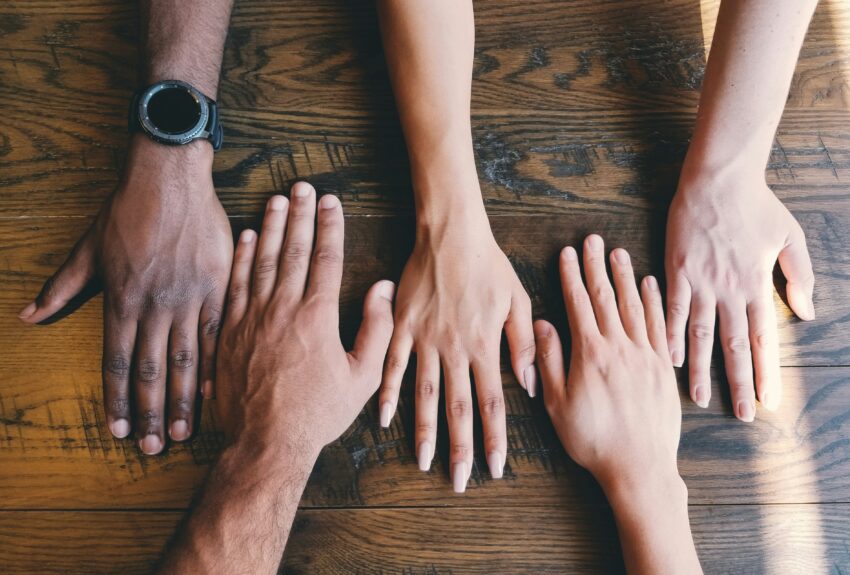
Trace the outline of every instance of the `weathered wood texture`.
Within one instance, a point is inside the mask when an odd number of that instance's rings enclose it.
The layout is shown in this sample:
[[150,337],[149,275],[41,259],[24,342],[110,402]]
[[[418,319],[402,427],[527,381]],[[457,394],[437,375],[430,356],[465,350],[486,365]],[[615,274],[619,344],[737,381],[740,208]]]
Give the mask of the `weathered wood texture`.
[[[156,458],[142,457],[132,442],[111,439],[103,421],[99,371],[101,318],[98,298],[53,327],[24,328],[14,316],[65,255],[117,181],[123,159],[127,98],[136,85],[136,3],[117,0],[8,0],[0,5],[0,509],[0,572],[148,572],[220,449],[221,437],[207,408],[195,439]],[[664,218],[693,123],[717,0],[490,0],[476,3],[477,36],[472,108],[475,149],[485,198],[496,235],[534,301],[535,314],[564,322],[554,265],[558,248],[595,231],[632,252],[638,272],[661,274]],[[754,425],[742,425],[732,417],[719,357],[715,363],[712,406],[702,411],[685,399],[680,465],[690,490],[691,514],[700,554],[708,573],[838,573],[850,571],[850,283],[850,0],[821,0],[802,52],[767,171],[767,180],[804,226],[816,269],[816,322],[796,322],[778,296],[785,399],[779,413],[760,412]],[[220,96],[228,145],[216,158],[214,182],[236,229],[254,224],[266,198],[302,177],[342,197],[347,215],[346,270],[342,309],[344,339],[351,341],[365,288],[381,277],[397,278],[412,243],[412,203],[404,145],[385,70],[372,0],[238,0],[226,49]],[[371,403],[344,437],[324,452],[305,493],[284,573],[604,572],[621,570],[614,527],[601,493],[589,476],[564,456],[540,403],[524,396],[503,360],[510,451],[504,480],[492,481],[479,458],[466,496],[452,495],[445,465],[445,421],[433,471],[423,475],[413,462],[411,385],[406,387],[392,428],[381,431]]]
[[[280,571],[285,574],[437,575],[455,573],[562,573],[591,574],[623,572],[613,520],[607,506],[582,505],[562,507],[420,509],[302,510],[297,514],[292,538]],[[690,517],[698,551],[704,558],[705,574],[816,573],[842,573],[850,558],[845,536],[850,527],[850,511],[847,504],[834,505],[718,506],[691,506]],[[182,515],[170,511],[122,512],[0,512],[0,567],[6,572],[42,574],[63,573],[149,573]]]

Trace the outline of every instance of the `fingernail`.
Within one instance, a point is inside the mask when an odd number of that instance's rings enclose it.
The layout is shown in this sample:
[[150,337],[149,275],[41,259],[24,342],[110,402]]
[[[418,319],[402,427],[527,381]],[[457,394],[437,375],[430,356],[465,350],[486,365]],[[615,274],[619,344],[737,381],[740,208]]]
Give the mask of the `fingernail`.
[[778,395],[774,395],[767,392],[763,392],[761,396],[760,400],[763,406],[770,411],[775,411],[779,406],[779,400],[777,399]]
[[171,423],[170,430],[170,437],[176,441],[183,441],[189,437],[189,431],[188,422],[182,419],[178,419]]
[[577,259],[577,254],[575,249],[571,246],[566,246],[562,251],[562,255],[565,260],[573,261]]
[[162,443],[159,437],[154,434],[148,434],[139,443],[142,452],[148,455],[154,455],[160,452],[162,448]]
[[207,399],[211,399],[213,394],[213,384],[212,380],[205,380],[202,385],[202,393],[203,397]]
[[19,319],[26,319],[32,315],[37,309],[37,304],[34,302],[29,303],[19,314]]
[[812,300],[808,300],[807,305],[807,311],[808,317],[805,319],[808,321],[815,320],[816,316],[814,305]]
[[125,438],[129,434],[130,430],[130,426],[128,420],[122,418],[112,421],[109,425],[110,430],[114,437],[119,438]]
[[647,288],[651,291],[658,291],[659,287],[656,278],[653,276],[647,276],[646,279]]
[[708,407],[709,401],[709,390],[707,386],[703,384],[700,384],[695,387],[694,394],[695,401],[698,406],[702,408]]
[[682,367],[684,360],[684,354],[682,350],[677,349],[672,351],[672,362],[675,367]]
[[502,477],[503,473],[503,463],[501,454],[497,451],[493,451],[488,454],[487,459],[488,465],[491,475],[493,479],[498,479]]
[[292,194],[297,197],[305,197],[309,194],[313,187],[305,182],[298,182],[293,186]]
[[753,402],[749,400],[742,400],[737,403],[738,417],[741,420],[745,422],[753,422],[755,415],[755,407]]
[[280,211],[284,209],[286,201],[284,197],[280,195],[275,195],[270,199],[269,204],[269,209],[276,211]]
[[526,389],[530,397],[534,398],[536,396],[536,392],[537,376],[536,371],[533,365],[529,365],[531,366],[526,367],[523,373],[523,377]]
[[465,462],[459,462],[454,464],[452,468],[453,490],[457,493],[464,493],[466,488],[467,480],[466,466]]
[[337,197],[331,194],[326,194],[320,199],[319,204],[320,209],[332,209],[338,207],[340,203]]
[[588,236],[587,241],[587,246],[594,251],[598,250],[602,248],[603,242],[601,237],[595,234]]
[[630,260],[629,255],[626,250],[617,248],[614,252],[615,259],[619,264],[624,265],[629,264]]
[[247,230],[243,230],[240,236],[240,241],[247,244],[253,241],[256,235],[254,231],[250,229],[245,229]]
[[382,428],[388,428],[390,424],[392,418],[393,412],[393,405],[389,402],[384,402],[380,408],[380,424]]
[[433,449],[429,441],[423,441],[418,445],[417,456],[420,471],[429,471],[433,457]]
[[395,285],[392,281],[384,280],[378,285],[377,292],[379,296],[391,302],[394,300],[395,290]]

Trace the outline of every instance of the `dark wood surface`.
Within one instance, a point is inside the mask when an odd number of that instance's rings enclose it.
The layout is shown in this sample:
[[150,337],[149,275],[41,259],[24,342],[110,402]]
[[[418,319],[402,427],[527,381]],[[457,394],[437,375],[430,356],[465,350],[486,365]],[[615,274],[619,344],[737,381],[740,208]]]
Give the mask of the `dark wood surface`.
[[[214,460],[222,444],[213,416],[205,409],[197,437],[157,458],[143,457],[132,442],[112,439],[103,420],[100,384],[101,313],[99,297],[57,325],[26,329],[14,315],[62,260],[117,180],[124,159],[126,100],[134,88],[137,68],[135,3],[116,0],[40,0],[0,4],[0,520],[0,571],[12,573],[149,572]],[[638,272],[662,274],[664,217],[695,116],[698,93],[717,4],[714,0],[540,1],[492,0],[476,3],[477,31],[473,111],[476,156],[494,231],[533,299],[535,314],[564,324],[554,264],[558,248],[595,231],[632,252]],[[680,468],[690,490],[690,512],[700,556],[708,573],[842,573],[850,570],[850,30],[850,1],[822,0],[806,40],[767,171],[768,181],[805,228],[817,275],[815,323],[795,321],[777,294],[785,397],[781,409],[745,426],[732,417],[720,360],[715,362],[712,405],[704,411],[688,402],[681,373],[684,414]],[[503,481],[490,480],[484,459],[477,459],[467,494],[453,495],[446,471],[445,421],[434,467],[428,474],[417,471],[412,448],[412,398],[409,384],[391,429],[380,430],[372,403],[340,441],[324,450],[305,493],[282,571],[289,573],[593,573],[622,571],[615,528],[603,496],[591,478],[563,454],[540,402],[525,397],[503,360],[510,451]],[[269,1],[238,0],[226,49],[221,94],[227,145],[215,160],[215,183],[236,230],[255,224],[265,198],[302,177],[341,197],[348,217],[341,329],[350,341],[365,288],[380,277],[397,278],[411,244],[412,203],[404,145],[389,88],[372,0]]]

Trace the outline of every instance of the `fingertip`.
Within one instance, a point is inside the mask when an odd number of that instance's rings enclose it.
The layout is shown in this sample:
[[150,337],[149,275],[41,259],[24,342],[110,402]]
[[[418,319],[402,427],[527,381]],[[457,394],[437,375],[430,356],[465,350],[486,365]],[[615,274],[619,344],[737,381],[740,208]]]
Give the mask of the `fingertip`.
[[294,184],[291,189],[291,194],[296,197],[303,198],[314,192],[315,190],[312,185],[305,181],[299,181]]
[[214,387],[212,379],[208,379],[203,382],[201,389],[202,391],[202,396],[206,399],[214,399]]
[[552,336],[555,331],[554,327],[551,323],[543,319],[539,319],[534,322],[533,327],[536,340],[537,339],[543,339]]
[[33,314],[37,311],[38,307],[36,302],[31,302],[24,308],[19,312],[18,317],[21,320],[27,323],[30,323],[30,319]]
[[277,194],[271,197],[268,202],[268,209],[272,211],[283,211],[287,206],[288,202],[287,198],[282,195]]
[[253,242],[256,238],[256,232],[250,228],[242,231],[240,235],[239,242],[245,244],[249,244]]
[[816,316],[812,297],[797,287],[789,284],[787,293],[789,306],[800,319],[804,321],[810,321],[814,320]]
[[653,275],[648,275],[643,278],[642,283],[645,289],[649,291],[654,293],[659,291],[659,285],[657,280]]
[[560,255],[562,260],[566,262],[570,262],[577,261],[578,257],[577,258],[577,253],[574,247],[570,246],[565,246],[561,251]]
[[625,249],[621,248],[615,248],[611,253],[610,257],[612,264],[629,265],[631,261],[628,253]]
[[339,199],[333,194],[324,194],[319,201],[319,208],[323,210],[329,210],[334,209],[341,206]]
[[396,287],[395,283],[389,280],[379,280],[373,287],[374,293],[378,296],[390,302],[393,302],[396,291]]
[[589,234],[585,240],[585,244],[587,248],[593,251],[597,251],[601,250],[604,246],[604,240],[600,235],[596,234]]

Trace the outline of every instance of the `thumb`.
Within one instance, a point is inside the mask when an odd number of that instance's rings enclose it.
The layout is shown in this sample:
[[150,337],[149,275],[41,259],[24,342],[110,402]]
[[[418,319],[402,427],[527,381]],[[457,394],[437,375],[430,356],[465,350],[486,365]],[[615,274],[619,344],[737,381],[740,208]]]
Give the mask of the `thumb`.
[[80,293],[94,276],[95,272],[93,249],[90,232],[87,232],[77,243],[64,263],[44,284],[36,299],[20,312],[19,318],[26,323],[33,324],[43,321],[62,309],[73,297]]
[[795,231],[790,235],[787,243],[780,253],[778,259],[782,271],[787,280],[787,295],[789,305],[796,315],[802,319],[807,321],[815,319],[815,313],[813,301],[814,276],[811,261],[806,245],[805,235],[798,225]]
[[[391,281],[382,280],[372,286],[366,296],[362,323],[356,337],[353,350],[349,354],[350,360],[361,376],[368,377],[370,386],[376,390],[380,383],[382,369],[385,357],[393,332],[393,316],[392,303],[395,291],[395,286]],[[373,379],[370,374],[375,374]]]

